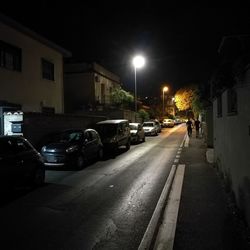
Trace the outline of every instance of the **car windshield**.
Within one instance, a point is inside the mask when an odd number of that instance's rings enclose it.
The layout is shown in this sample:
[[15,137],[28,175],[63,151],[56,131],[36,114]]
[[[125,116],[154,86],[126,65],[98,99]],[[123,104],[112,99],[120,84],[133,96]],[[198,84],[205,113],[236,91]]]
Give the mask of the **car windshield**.
[[131,130],[137,130],[138,128],[138,126],[133,124],[134,125],[130,124],[129,126]]
[[98,124],[96,129],[100,135],[100,136],[104,138],[107,137],[114,136],[116,134],[117,130],[117,125],[115,124]]
[[78,141],[80,140],[82,136],[82,132],[64,132],[62,133],[56,134],[53,139],[54,142],[73,142]]
[[154,123],[145,123],[144,122],[143,127],[154,127]]

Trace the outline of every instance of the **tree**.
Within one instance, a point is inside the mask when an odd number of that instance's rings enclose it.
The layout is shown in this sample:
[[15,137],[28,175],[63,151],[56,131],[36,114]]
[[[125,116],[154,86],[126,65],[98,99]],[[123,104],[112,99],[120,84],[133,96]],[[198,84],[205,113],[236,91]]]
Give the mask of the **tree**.
[[142,120],[143,123],[144,121],[149,119],[149,115],[148,112],[143,109],[140,109],[138,112],[139,116]]
[[120,87],[119,88],[115,88],[113,92],[111,94],[111,99],[112,103],[113,103],[118,106],[127,107],[129,104],[134,102],[134,98],[131,94]]
[[192,101],[192,105],[191,103],[192,110],[195,116],[196,117],[197,117],[202,113],[203,109],[203,104],[201,100],[201,96],[200,92],[198,88],[194,89],[194,91]]
[[193,114],[197,117],[202,111],[203,107],[201,100],[201,97],[200,92],[198,86],[194,85],[190,85],[190,86],[182,88],[177,91],[175,95],[175,102],[177,107],[179,111],[185,111],[192,110]]
[[179,110],[181,111],[191,109],[194,92],[192,87],[186,87],[178,90],[175,95],[175,103],[178,109]]

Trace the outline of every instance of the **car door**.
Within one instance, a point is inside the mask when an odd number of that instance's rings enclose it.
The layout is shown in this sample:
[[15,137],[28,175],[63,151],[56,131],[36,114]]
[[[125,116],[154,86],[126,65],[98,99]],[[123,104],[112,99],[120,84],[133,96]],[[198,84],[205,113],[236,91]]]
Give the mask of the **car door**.
[[17,156],[12,138],[1,138],[0,145],[0,173],[1,179],[0,183],[1,187],[13,186],[16,180],[17,172],[19,165],[20,165],[18,161]]
[[138,124],[138,134],[140,139],[143,139],[144,137],[144,132],[143,128],[141,124]]
[[25,182],[31,178],[31,177],[34,173],[38,163],[38,158],[37,153],[35,150],[25,139],[21,138],[17,138],[15,142],[16,143],[15,148],[16,146],[16,157],[19,167],[17,172],[18,176],[18,183],[22,183]]
[[93,136],[91,132],[92,131],[85,131],[84,134],[84,148],[86,157],[90,159],[91,158],[92,158],[96,155],[96,151],[95,138],[93,138]]
[[126,126],[126,124],[124,123],[120,123],[119,126],[118,130],[119,132],[119,138],[120,142],[119,145],[126,145],[127,141]]

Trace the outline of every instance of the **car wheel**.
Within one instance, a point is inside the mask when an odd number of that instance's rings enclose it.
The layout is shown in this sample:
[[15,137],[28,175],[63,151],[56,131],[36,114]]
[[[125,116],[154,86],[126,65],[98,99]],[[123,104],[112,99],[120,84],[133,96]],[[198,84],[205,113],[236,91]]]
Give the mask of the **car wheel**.
[[43,185],[45,181],[45,170],[42,168],[37,168],[35,172],[32,180],[31,181],[31,186],[34,187],[38,187]]
[[83,168],[86,164],[86,157],[82,155],[79,155],[76,160],[76,168],[79,170]]

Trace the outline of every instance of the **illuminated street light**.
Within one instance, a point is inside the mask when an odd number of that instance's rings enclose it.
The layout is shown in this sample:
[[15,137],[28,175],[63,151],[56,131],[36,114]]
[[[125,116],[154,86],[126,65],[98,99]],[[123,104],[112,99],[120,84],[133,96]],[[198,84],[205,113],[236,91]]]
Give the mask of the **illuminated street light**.
[[166,86],[164,87],[163,88],[163,110],[162,114],[164,117],[164,93],[168,91],[168,87]]
[[132,62],[134,67],[135,75],[135,97],[134,95],[135,103],[135,115],[136,117],[137,109],[137,88],[136,84],[137,86],[136,79],[136,70],[137,68],[141,68],[145,65],[145,61],[144,57],[143,57],[139,55],[134,57]]

